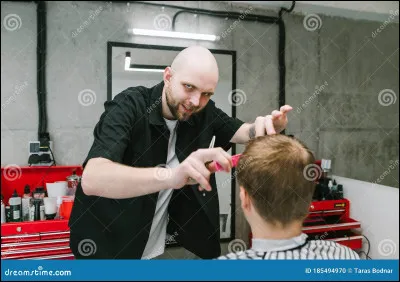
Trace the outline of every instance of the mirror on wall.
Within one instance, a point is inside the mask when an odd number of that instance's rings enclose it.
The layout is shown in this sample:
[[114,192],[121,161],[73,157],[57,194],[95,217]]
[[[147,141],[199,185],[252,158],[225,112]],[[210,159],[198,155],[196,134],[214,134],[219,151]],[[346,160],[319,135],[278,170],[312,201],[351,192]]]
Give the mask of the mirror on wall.
[[[116,42],[108,42],[108,84],[107,99],[112,100],[117,94],[130,87],[142,86],[151,87],[159,83],[163,80],[163,72],[166,66],[170,66],[173,60],[180,51],[184,49],[180,47],[148,45]],[[232,95],[228,95],[236,88],[235,74],[236,70],[235,60],[236,56],[236,51],[218,50],[210,50],[215,57],[219,67],[219,80],[215,93],[212,98],[216,105],[230,116],[235,117],[235,105],[230,100]],[[216,174],[216,179],[219,199],[220,213],[220,235],[221,241],[228,241],[234,239],[235,203],[234,204],[235,180],[233,176],[234,170],[232,170],[232,174],[222,173]],[[227,153],[233,154],[235,150],[235,144]],[[173,244],[169,238],[166,243]]]

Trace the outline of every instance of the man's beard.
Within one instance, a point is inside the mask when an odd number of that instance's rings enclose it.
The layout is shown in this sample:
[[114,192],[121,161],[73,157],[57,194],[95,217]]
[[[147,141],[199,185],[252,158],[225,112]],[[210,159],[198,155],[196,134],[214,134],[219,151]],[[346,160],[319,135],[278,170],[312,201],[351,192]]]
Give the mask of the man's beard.
[[170,111],[175,119],[182,121],[185,121],[189,119],[191,115],[195,114],[198,110],[198,108],[193,108],[191,113],[190,114],[186,113],[183,113],[179,112],[179,109],[180,103],[177,103],[172,97],[172,92],[171,90],[167,88],[166,91],[166,101]]

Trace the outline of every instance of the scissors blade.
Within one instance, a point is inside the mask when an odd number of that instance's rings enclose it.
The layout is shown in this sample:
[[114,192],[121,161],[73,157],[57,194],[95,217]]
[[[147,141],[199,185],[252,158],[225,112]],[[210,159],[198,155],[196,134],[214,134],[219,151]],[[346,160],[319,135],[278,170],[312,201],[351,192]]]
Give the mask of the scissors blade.
[[216,137],[214,135],[213,137],[210,144],[209,148],[214,148],[215,141]]

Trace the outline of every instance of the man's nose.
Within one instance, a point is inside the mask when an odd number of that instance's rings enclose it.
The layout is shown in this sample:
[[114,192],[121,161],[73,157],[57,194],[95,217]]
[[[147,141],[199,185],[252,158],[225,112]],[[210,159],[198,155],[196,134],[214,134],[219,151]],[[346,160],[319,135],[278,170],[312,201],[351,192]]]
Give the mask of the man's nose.
[[199,92],[198,94],[192,95],[191,99],[190,100],[191,104],[195,107],[198,107],[199,106],[201,94]]

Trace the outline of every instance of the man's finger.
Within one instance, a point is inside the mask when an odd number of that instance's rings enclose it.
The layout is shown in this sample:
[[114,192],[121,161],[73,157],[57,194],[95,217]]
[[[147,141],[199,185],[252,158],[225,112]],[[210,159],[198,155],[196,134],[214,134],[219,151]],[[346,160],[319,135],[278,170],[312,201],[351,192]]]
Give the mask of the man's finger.
[[265,123],[264,125],[265,119],[263,118],[257,118],[255,121],[255,137],[264,136],[265,134]]
[[282,112],[275,110],[272,112],[272,116],[274,120],[282,116],[284,114]]
[[207,179],[190,164],[190,166],[188,166],[188,174],[189,174],[191,178],[195,179],[199,185],[208,191],[211,191],[211,187]]
[[227,172],[229,172],[230,171],[232,167],[232,162],[231,157],[228,153],[228,157],[224,154],[217,154],[214,160]]
[[281,107],[280,110],[283,114],[285,114],[293,109],[292,107],[288,105],[285,105]]
[[215,173],[217,171],[216,164],[214,161],[209,163],[206,165],[207,169],[211,172],[209,173]]
[[271,115],[267,115],[266,117],[265,124],[265,128],[267,132],[268,135],[272,135],[277,133],[276,132],[273,124],[272,116]]
[[231,155],[224,150],[220,147],[215,148],[203,149],[198,150],[197,155],[198,153],[198,159],[204,163],[207,163],[214,160],[217,160],[218,156],[222,156],[226,158],[230,163],[232,166],[232,162],[230,161]]
[[210,173],[208,169],[206,168],[204,163],[201,161],[195,158],[191,158],[189,161],[193,168],[199,172],[202,176],[208,180],[209,180]]

